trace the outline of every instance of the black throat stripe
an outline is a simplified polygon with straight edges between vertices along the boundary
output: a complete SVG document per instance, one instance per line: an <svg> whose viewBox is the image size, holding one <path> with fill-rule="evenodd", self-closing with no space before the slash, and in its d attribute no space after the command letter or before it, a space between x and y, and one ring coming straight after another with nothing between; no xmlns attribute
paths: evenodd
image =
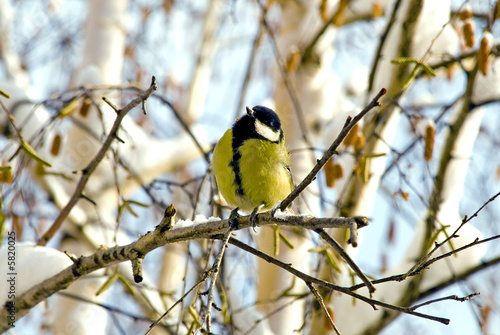
<svg viewBox="0 0 500 335"><path fill-rule="evenodd" d="M239 163L241 156L241 154L239 150L239 146L242 145L234 142L238 142L233 139L232 144L233 156L231 161L229 164L231 168L232 168L235 175L236 193L241 196L244 196L244 191L242 185L242 181Z"/></svg>
<svg viewBox="0 0 500 335"><path fill-rule="evenodd" d="M242 180L239 162L241 158L241 153L239 149L244 142L241 138L233 137L232 142L232 155L233 153L232 159L229 164L233 171L235 175L235 179L236 193L241 196L245 195L242 185ZM272 142L273 143L280 143L283 139L283 133L281 130L281 135L278 142ZM262 137L261 140L270 141Z"/></svg>

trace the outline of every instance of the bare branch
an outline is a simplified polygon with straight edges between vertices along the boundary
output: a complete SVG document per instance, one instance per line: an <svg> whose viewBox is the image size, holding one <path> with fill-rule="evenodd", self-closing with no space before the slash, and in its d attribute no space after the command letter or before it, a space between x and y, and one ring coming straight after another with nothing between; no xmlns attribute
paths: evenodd
<svg viewBox="0 0 500 335"><path fill-rule="evenodd" d="M314 231L319 234L327 243L335 249L351 268L360 278L365 284L368 288L369 292L372 293L376 290L372 283L361 270L339 243L338 243L330 236L326 232L326 231L320 228Z"/></svg>
<svg viewBox="0 0 500 335"><path fill-rule="evenodd" d="M232 228L224 235L222 246L215 260L211 270L211 278L210 285L208 291L208 300L206 308L206 312L205 316L204 316L208 334L211 334L211 311L213 304L214 306L214 301L213 297L214 295L215 285L223 257L226 248L229 240L231 237L231 232Z"/></svg>
<svg viewBox="0 0 500 335"><path fill-rule="evenodd" d="M155 77L153 77L150 87L118 112L114 123L108 135L96 156L92 160L83 171L79 181L72 196L64 208L62 209L52 225L39 240L37 244L43 246L52 238L62 225L64 221L69 214L71 210L76 204L80 197L91 175L105 156L113 141L116 137L122 121L128 112L148 98L158 88L157 86Z"/></svg>
<svg viewBox="0 0 500 335"><path fill-rule="evenodd" d="M207 163L210 164L210 161L208 153L204 151L203 147L191 131L188 124L187 123L176 108L175 108L169 100L162 96L157 94L152 95L157 98L168 106L174 114L174 115L180 123L182 127L188 134L193 140L195 144L200 151L203 155L204 158Z"/></svg>
<svg viewBox="0 0 500 335"><path fill-rule="evenodd" d="M231 237L229 243L234 245L254 255L263 259L268 262L280 267L295 276L307 283L311 283L331 290L340 292L351 296L367 303L375 309L377 306L391 310L408 314L439 322L443 324L449 324L450 320L445 318L437 317L416 312L410 308L397 306L364 296L354 292L349 288L337 285L314 277L300 271L288 264L283 262ZM213 238L223 238L219 235L217 236L213 236Z"/></svg>
<svg viewBox="0 0 500 335"><path fill-rule="evenodd" d="M143 258L151 251L164 245L177 242L203 238L210 238L215 235L227 233L230 229L229 220L212 220L191 226L176 228L171 228L176 209L170 205L165 212L165 216L155 230L142 236L138 240L127 245L110 248L101 247L92 255L75 259L74 264L64 270L16 297L14 302L16 317L20 318L28 313L30 309L53 294L67 287L77 279L99 269L121 262L134 260L138 258ZM257 227L272 224L300 227L307 229L328 228L346 228L357 218L318 218L303 216L287 216L286 220L274 218L269 211L258 215ZM4 331L9 328L8 324L4 323L9 312L4 305L0 312L0 332ZM255 226L250 221L250 216L237 217L239 230Z"/></svg>
<svg viewBox="0 0 500 335"><path fill-rule="evenodd" d="M306 284L317 300L325 314L327 319L328 320L331 327L332 327L336 334L341 335L340 331L339 331L334 322L325 304L323 299L318 291L311 283L307 282L306 283Z"/></svg>
<svg viewBox="0 0 500 335"><path fill-rule="evenodd" d="M291 203L315 178L321 169L335 152L338 147L342 142L354 125L372 109L381 105L380 104L379 99L386 93L386 89L384 87L361 112L353 118L348 120L340 133L328 149L318 161L311 171L304 179L281 203L279 208L282 210L286 209Z"/></svg>
<svg viewBox="0 0 500 335"><path fill-rule="evenodd" d="M278 48L278 44L275 35L266 18L267 9L260 1L256 1L261 8L262 12L262 23L265 27L267 31L272 42L274 52L275 52L279 70L288 92L296 113L302 137L305 143L309 146L311 146L311 143L307 135L306 122L304 117L304 113L297 95L297 92L293 85L286 67L284 63L284 59L281 54L280 50Z"/></svg>
<svg viewBox="0 0 500 335"><path fill-rule="evenodd" d="M162 319L167 316L170 311L180 303L184 301L184 299L194 291L198 286L204 282L205 282L212 270L212 269L207 270L209 271L204 272L202 276L190 289L186 291L180 299L179 299L166 310L165 313L152 323L149 328L146 332L145 335L149 334L153 328L157 326Z"/></svg>
<svg viewBox="0 0 500 335"><path fill-rule="evenodd" d="M445 300L453 300L462 302L470 300L475 296L479 295L481 293L476 292L464 297L459 297L456 295L452 295L435 299L430 300L413 306L411 307L414 311L415 310L421 307Z"/></svg>

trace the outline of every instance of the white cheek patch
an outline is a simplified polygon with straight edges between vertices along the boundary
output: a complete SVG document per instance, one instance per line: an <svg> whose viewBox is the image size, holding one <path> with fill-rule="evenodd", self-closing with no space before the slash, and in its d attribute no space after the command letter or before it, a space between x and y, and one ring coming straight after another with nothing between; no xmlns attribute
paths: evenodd
<svg viewBox="0 0 500 335"><path fill-rule="evenodd" d="M272 142L278 142L281 134L279 129L275 131L268 126L264 124L257 119L255 119L255 128L256 132L268 140Z"/></svg>

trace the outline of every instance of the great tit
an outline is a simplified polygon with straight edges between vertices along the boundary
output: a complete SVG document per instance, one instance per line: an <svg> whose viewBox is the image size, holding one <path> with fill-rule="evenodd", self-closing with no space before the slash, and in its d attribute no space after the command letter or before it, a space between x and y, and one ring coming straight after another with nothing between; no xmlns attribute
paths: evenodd
<svg viewBox="0 0 500 335"><path fill-rule="evenodd" d="M293 189L293 184L289 164L289 154L285 146L284 135L279 117L273 110L262 106L256 106L252 108L246 107L247 113L236 121L232 127L227 130L215 146L212 159L212 167L214 176L220 192L228 204L236 208L231 213L231 218L236 217L238 209L251 214L251 219L255 225L257 211L270 209L279 201L283 200Z"/></svg>

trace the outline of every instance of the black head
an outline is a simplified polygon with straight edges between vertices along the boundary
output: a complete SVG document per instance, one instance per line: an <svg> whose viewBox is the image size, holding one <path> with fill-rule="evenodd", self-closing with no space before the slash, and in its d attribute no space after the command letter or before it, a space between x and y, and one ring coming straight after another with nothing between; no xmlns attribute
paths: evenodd
<svg viewBox="0 0 500 335"><path fill-rule="evenodd" d="M281 124L280 120L278 116L274 111L269 108L259 105L252 108L246 107L247 115L252 116L259 121L270 128L274 131L279 131L281 128Z"/></svg>
<svg viewBox="0 0 500 335"><path fill-rule="evenodd" d="M283 133L280 120L277 114L272 110L266 107L258 105L252 108L246 107L247 114L240 118L233 126L233 147L236 147L242 144L244 140L252 138L269 141L275 143L281 142L283 138Z"/></svg>

